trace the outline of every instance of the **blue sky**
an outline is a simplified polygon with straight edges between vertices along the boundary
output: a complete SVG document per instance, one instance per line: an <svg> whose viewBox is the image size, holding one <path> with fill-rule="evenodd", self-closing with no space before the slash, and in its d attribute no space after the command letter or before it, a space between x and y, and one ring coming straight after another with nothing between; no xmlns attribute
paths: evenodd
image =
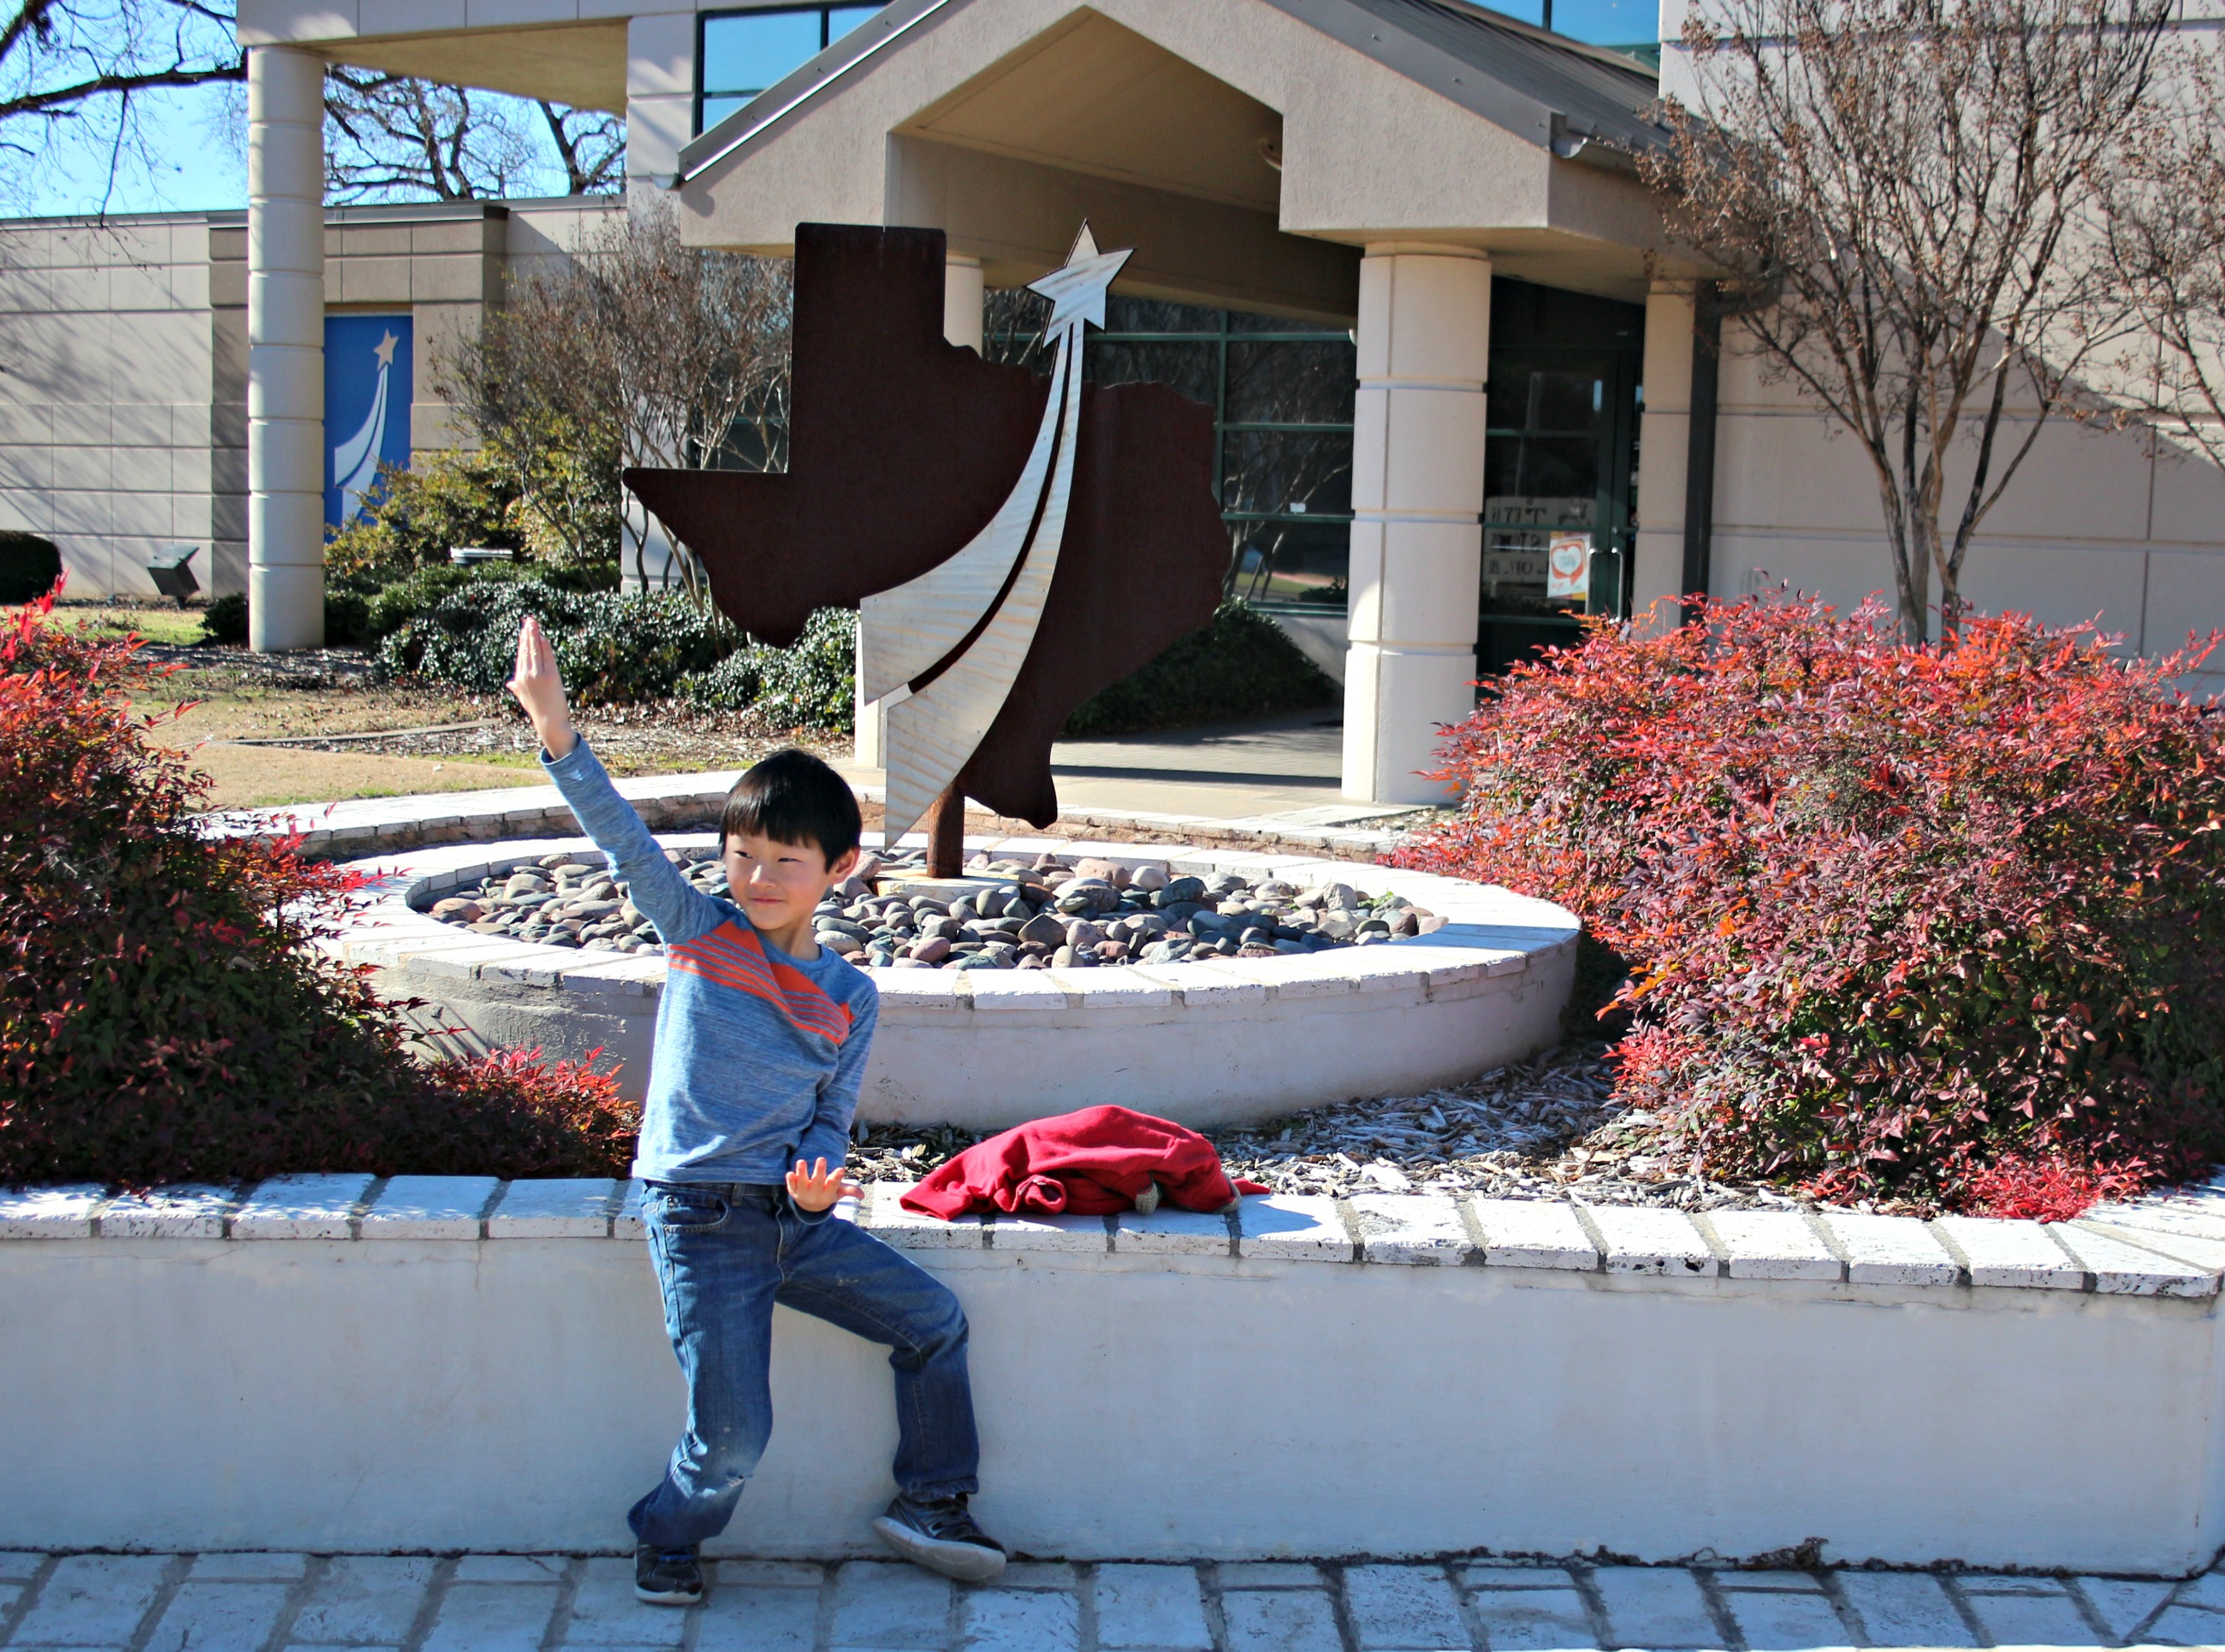
<svg viewBox="0 0 2225 1652"><path fill-rule="evenodd" d="M93 115L84 130L63 136L49 148L46 163L35 169L20 205L10 201L7 211L40 216L90 213L101 210L105 194L109 212L244 208L246 202L244 153L229 131L241 94L232 86L210 86L144 94L136 98L153 165L144 167L127 154L111 188L109 136L113 117L105 110Z"/></svg>

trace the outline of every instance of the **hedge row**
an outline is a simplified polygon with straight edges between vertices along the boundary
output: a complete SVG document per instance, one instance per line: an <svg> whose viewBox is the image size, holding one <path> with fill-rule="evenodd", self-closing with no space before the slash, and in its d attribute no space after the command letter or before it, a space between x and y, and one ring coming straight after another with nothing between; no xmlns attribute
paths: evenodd
<svg viewBox="0 0 2225 1652"><path fill-rule="evenodd" d="M1841 616L1816 602L1760 599L1706 608L1700 623L1648 639L1598 623L1580 644L1514 668L1444 748L1466 799L1459 818L1402 857L1406 864L1500 883L1569 905L1630 970L1611 1007L1633 1022L1615 1053L1618 1097L1665 1116L1658 1152L1681 1169L1783 1182L1818 1196L2061 1218L2095 1199L2196 1173L2225 1151L2225 724L2175 687L2207 649L2149 661L2119 659L2086 628L2054 630L2019 617L1970 619L1943 645L1908 646L1880 608Z"/></svg>
<svg viewBox="0 0 2225 1652"><path fill-rule="evenodd" d="M333 963L307 943L333 923L358 881L334 865L303 863L287 843L206 837L193 821L206 784L181 754L152 743L131 699L155 674L137 660L136 642L89 642L48 623L51 598L20 611L0 648L0 1183L86 1180L140 1186L170 1180L236 1181L296 1170L614 1176L629 1164L637 1121L607 1073L515 1053L471 1063L421 1066L406 1053L409 1030L356 970Z"/></svg>

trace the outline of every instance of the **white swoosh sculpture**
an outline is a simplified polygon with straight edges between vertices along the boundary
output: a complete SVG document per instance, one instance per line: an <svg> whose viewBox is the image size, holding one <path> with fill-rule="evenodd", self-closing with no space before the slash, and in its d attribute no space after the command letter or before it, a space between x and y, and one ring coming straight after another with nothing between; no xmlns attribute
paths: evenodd
<svg viewBox="0 0 2225 1652"><path fill-rule="evenodd" d="M1035 638L1056 566L1068 516L1082 397L1081 349L1087 325L1105 326L1106 289L1131 252L1100 253L1086 223L1066 265L1030 286L1054 302L1044 335L1058 345L1042 423L1015 488L981 532L955 555L911 581L864 599L859 611L865 695L885 705L888 719L885 826L889 844L915 827L969 761L1003 706Z"/></svg>

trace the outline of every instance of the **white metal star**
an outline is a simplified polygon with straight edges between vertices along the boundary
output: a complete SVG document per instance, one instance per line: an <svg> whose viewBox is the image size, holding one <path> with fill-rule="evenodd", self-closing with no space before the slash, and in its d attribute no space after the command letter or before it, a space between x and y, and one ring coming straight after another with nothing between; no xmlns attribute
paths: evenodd
<svg viewBox="0 0 2225 1652"><path fill-rule="evenodd" d="M1132 254L1132 250L1100 253L1088 224L1084 221L1066 265L1030 285L1028 288L1053 301L1053 313L1043 328L1048 339L1073 317L1101 328L1106 324L1106 289Z"/></svg>

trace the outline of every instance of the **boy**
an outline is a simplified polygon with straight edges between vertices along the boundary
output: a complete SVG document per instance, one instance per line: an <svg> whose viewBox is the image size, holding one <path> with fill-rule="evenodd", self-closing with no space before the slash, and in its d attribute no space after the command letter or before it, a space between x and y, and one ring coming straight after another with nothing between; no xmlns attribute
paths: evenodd
<svg viewBox="0 0 2225 1652"><path fill-rule="evenodd" d="M553 650L533 617L522 624L510 690L534 724L547 770L666 946L668 962L635 1174L649 1187L643 1210L669 1333L688 1386L688 1420L662 1481L628 1513L637 1541L636 1594L645 1602L686 1605L702 1598L699 1545L724 1529L770 1435L769 1336L777 1301L891 1348L900 1428L893 1472L900 1491L874 1529L904 1557L964 1581L986 1581L1001 1572L1006 1556L967 1514L979 1458L967 1367L967 1321L952 1293L905 1257L831 1212L839 1199L862 1191L844 1172L847 1136L877 1016L877 991L867 977L814 942L813 910L859 864L859 813L848 785L824 763L800 750L780 751L751 769L730 792L721 826L729 902L698 891L673 865L572 727Z"/></svg>

